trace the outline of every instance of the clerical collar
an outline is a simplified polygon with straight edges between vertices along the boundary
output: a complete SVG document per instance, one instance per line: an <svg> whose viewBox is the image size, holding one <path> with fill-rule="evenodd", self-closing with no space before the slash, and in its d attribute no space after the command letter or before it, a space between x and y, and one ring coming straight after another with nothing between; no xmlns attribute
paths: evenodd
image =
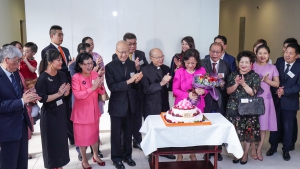
<svg viewBox="0 0 300 169"><path fill-rule="evenodd" d="M154 68L159 70L160 68L161 70L160 66L155 66L152 61L151 63Z"/></svg>

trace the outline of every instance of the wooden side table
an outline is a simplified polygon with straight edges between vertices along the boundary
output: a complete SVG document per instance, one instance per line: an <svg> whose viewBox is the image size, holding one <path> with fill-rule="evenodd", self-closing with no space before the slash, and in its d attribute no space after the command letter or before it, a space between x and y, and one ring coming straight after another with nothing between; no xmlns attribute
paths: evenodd
<svg viewBox="0 0 300 169"><path fill-rule="evenodd" d="M178 147L160 148L156 151L152 153L152 159L149 163L151 169L194 169L198 168L205 169L217 169L218 155L218 153L222 152L218 148L218 146L195 146L193 147ZM181 154L195 154L198 153L214 153L214 166L209 160L207 155L205 160L197 161L184 161L176 162L178 161L172 162L159 162L159 160L158 156L160 155Z"/></svg>

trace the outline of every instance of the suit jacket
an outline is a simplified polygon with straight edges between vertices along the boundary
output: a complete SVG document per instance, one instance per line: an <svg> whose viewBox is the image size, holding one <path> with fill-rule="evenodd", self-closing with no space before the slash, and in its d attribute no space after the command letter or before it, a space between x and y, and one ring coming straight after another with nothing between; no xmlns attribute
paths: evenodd
<svg viewBox="0 0 300 169"><path fill-rule="evenodd" d="M137 97L136 89L138 88L138 85L134 83L130 84L127 85L126 81L131 78L130 77L130 73L137 73L137 71L135 67L135 63L129 59L126 60L125 63L127 67L127 72L125 77L125 71L123 67L122 63L119 59L115 59L109 63L105 66L105 74L106 82L108 87L111 92L109 101L108 110L109 114L112 116L118 117L122 117L126 116L127 112L129 112L133 114L135 113ZM127 109L130 107L130 110Z"/></svg>
<svg viewBox="0 0 300 169"><path fill-rule="evenodd" d="M92 81L98 78L98 73L94 71L92 71L90 77L91 81L86 81L86 78L79 73L76 73L72 78L72 90L75 98L74 105L73 110L72 108L71 120L75 123L86 124L93 123L100 120L99 119L101 114L98 105L98 98L99 94L103 94L105 93L105 89L98 88L94 91L92 91L91 87L93 86Z"/></svg>
<svg viewBox="0 0 300 169"><path fill-rule="evenodd" d="M21 100L23 93L23 88L19 74L18 70L14 72L15 79L19 87L18 96L10 80L0 66L0 123L0 143L3 142L14 141L20 139L22 136L22 115L28 127L32 130L32 126L25 105L22 104L22 100Z"/></svg>
<svg viewBox="0 0 300 169"><path fill-rule="evenodd" d="M46 52L50 49L55 49L59 51L51 42L48 46L43 49L41 53L42 59L45 57ZM68 70L68 67L64 60L63 61L62 67L61 71L62 71L66 74L69 81L71 80L71 78L70 74ZM61 46L64 53L66 57L68 63L70 60L70 53L68 49L64 47Z"/></svg>
<svg viewBox="0 0 300 169"><path fill-rule="evenodd" d="M141 80L142 90L144 94L143 111L144 115L158 115L162 112L166 112L170 109L169 100L168 89L169 85L167 85L161 86L160 83L162 79L166 74L170 73L170 69L168 66L164 65L160 66L161 69L163 73L162 77L159 76L157 71L155 70L157 69L153 64L153 63L148 64L150 65L145 66L142 70L143 74L143 78Z"/></svg>
<svg viewBox="0 0 300 169"><path fill-rule="evenodd" d="M299 110L299 102L300 82L300 63L296 61L290 69L290 73L291 71L294 75L294 77L292 79L288 74L285 79L285 75L284 74L285 62L283 61L279 62L276 62L276 68L278 69L279 73L279 75L280 87L284 86L284 95L281 96L281 98L276 97L279 101L281 108L285 110Z"/></svg>
<svg viewBox="0 0 300 169"><path fill-rule="evenodd" d="M141 65L140 66L140 72L143 68L144 67L148 65L148 62L145 56L145 53L144 52L139 50L135 50L134 55L135 53L135 58L137 58L138 57L140 61L141 61L145 62ZM143 100L144 95L141 89L141 85L142 84L138 83L139 87L137 91L137 94L140 100ZM113 60L117 59L118 61L118 57L117 54L113 54L112 56L112 60Z"/></svg>
<svg viewBox="0 0 300 169"><path fill-rule="evenodd" d="M235 57L233 57L233 56L228 54L228 53L225 52L223 59L224 61L230 64L231 71L234 72L236 69L236 64ZM206 54L205 58L209 58L211 56L207 55Z"/></svg>
<svg viewBox="0 0 300 169"><path fill-rule="evenodd" d="M220 97L219 95L219 99L221 99L219 106L221 112L219 113L225 114L226 107L228 98L228 95L225 88L223 89L222 89L219 87L217 87L217 89L221 95ZM226 79L231 72L230 64L225 61L221 59L220 58L219 63L217 73L224 73L224 81L226 81ZM212 68L212 64L210 58L206 58L201 61L201 66L203 66L205 68L207 73L211 73L213 72ZM211 109L214 101L210 94L204 98L205 100L205 104L206 106L204 110L206 112L212 112Z"/></svg>

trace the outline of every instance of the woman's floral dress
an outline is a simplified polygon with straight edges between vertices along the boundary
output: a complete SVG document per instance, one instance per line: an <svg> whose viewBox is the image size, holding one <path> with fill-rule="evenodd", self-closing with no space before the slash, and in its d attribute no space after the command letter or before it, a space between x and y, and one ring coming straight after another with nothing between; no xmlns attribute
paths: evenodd
<svg viewBox="0 0 300 169"><path fill-rule="evenodd" d="M242 116L238 113L238 109L239 99L243 97L249 97L250 95L246 92L242 86L243 85L239 85L236 90L232 93L230 94L226 110L226 117L235 127L238 136L241 142L243 141L250 142L256 141L260 141L260 128L259 117L257 116ZM260 82L261 80L258 74L251 70L251 71L243 75L244 77L245 83L255 91L258 91L260 88ZM227 81L227 87L232 87L235 83L235 79L237 75L241 77L241 74L237 71L233 72L228 76Z"/></svg>

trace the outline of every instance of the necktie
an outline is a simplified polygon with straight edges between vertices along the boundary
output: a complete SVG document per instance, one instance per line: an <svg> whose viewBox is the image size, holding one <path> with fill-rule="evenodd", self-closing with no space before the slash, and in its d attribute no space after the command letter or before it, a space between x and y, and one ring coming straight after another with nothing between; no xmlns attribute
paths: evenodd
<svg viewBox="0 0 300 169"><path fill-rule="evenodd" d="M131 61L132 59L132 54L129 54L129 57Z"/></svg>
<svg viewBox="0 0 300 169"><path fill-rule="evenodd" d="M285 79L289 76L287 74L289 71L290 64L286 64L287 67L285 71L284 70L284 75Z"/></svg>
<svg viewBox="0 0 300 169"><path fill-rule="evenodd" d="M12 84L18 96L19 96L19 90L18 85L13 74L10 75L12 82Z"/></svg>
<svg viewBox="0 0 300 169"><path fill-rule="evenodd" d="M212 63L213 67L213 72L215 75L216 71L216 64L218 63Z"/></svg>
<svg viewBox="0 0 300 169"><path fill-rule="evenodd" d="M59 45L58 47L59 51L65 63L67 64L67 61L63 51L61 47Z"/></svg>

